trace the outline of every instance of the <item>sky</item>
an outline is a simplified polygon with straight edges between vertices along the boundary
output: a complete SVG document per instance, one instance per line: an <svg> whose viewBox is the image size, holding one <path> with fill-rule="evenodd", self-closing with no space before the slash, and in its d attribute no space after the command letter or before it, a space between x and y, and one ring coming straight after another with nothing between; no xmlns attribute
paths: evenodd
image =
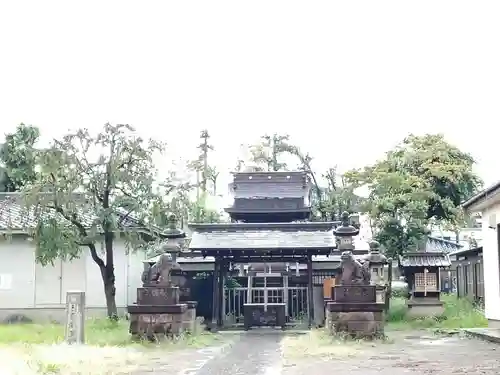
<svg viewBox="0 0 500 375"><path fill-rule="evenodd" d="M498 126L500 118L500 2L496 1L272 1L110 1L17 1L0 2L0 133L12 131L19 122L40 126L44 143L70 129L85 127L98 132L105 122L131 124L144 136L168 142L169 154L159 161L159 169L166 168L172 158L193 158L200 130L208 128L215 151L211 160L221 171L223 182L229 181L241 144L253 143L263 133L289 133L292 141L315 157L315 168L320 171L337 164L341 171L372 163L409 134L444 133L448 140L474 156L478 162L477 170L488 185L500 179L497 163Z"/></svg>

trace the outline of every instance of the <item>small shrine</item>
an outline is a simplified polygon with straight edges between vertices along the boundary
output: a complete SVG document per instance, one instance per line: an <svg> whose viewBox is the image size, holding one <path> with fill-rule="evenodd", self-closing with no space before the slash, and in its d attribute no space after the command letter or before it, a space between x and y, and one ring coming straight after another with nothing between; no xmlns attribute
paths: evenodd
<svg viewBox="0 0 500 375"><path fill-rule="evenodd" d="M409 293L407 303L409 316L419 317L438 316L444 312L444 308L443 303L440 299L441 288L440 285L440 269L451 266L451 262L448 255L443 252L418 251L404 254L400 259L401 266L409 289Z"/></svg>
<svg viewBox="0 0 500 375"><path fill-rule="evenodd" d="M353 239L360 231L349 224L349 214L345 211L342 215L342 225L335 229L334 233L338 242L338 249L343 251L341 257L342 273L340 279L340 285L334 285L332 293L334 299L326 304L327 326L331 334L345 333L351 336L372 338L383 334L384 320L384 303L377 303L376 286L371 283L371 271L369 260L358 261L353 254Z"/></svg>
<svg viewBox="0 0 500 375"><path fill-rule="evenodd" d="M137 289L137 304L127 306L130 317L130 333L134 336L147 338L151 340L163 336L175 336L187 331L191 331L195 329L196 309L196 302L182 300L180 285L183 279L180 266L176 261L177 254L181 251L182 241L185 237L184 232L175 228L177 220L174 215L169 216L169 227L164 235L166 241L153 250L157 256L144 262L144 270L142 276L143 286Z"/></svg>

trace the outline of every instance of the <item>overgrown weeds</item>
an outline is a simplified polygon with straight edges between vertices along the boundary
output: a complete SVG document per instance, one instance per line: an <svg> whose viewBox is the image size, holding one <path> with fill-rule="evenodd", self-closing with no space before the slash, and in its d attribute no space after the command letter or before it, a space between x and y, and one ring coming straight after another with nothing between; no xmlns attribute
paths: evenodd
<svg viewBox="0 0 500 375"><path fill-rule="evenodd" d="M206 332L199 322L194 334L185 334L170 340L163 340L159 342L139 341L133 341L128 332L128 321L115 322L105 319L91 319L86 321L85 334L85 345L65 345L64 340L64 326L57 324L38 324L28 323L0 325L0 360L2 369L8 369L7 373L40 374L81 374L102 374L131 373L133 369L160 358L164 358L170 352L177 349L198 348L222 343L223 336ZM79 372L81 368L85 368L85 372Z"/></svg>
<svg viewBox="0 0 500 375"><path fill-rule="evenodd" d="M420 318L412 318L407 316L407 309L405 298L393 298L387 316L388 325L387 329L399 330L412 329L453 329L468 328L487 327L487 321L482 310L468 299L460 299L453 295L442 295L442 300L444 304L444 312L441 316Z"/></svg>
<svg viewBox="0 0 500 375"><path fill-rule="evenodd" d="M64 325L54 323L50 324L22 323L16 324L6 324L0 325L0 344L13 344L17 343L30 344L57 344L64 343ZM129 333L129 322L125 320L113 321L106 319L87 319L85 325L85 343L94 346L117 346L142 345L147 346L156 345L146 341L133 341ZM196 327L196 334L190 334L188 333L169 341L162 342L161 345L170 347L187 346L204 346L220 339L219 335L213 334L204 330L204 326Z"/></svg>

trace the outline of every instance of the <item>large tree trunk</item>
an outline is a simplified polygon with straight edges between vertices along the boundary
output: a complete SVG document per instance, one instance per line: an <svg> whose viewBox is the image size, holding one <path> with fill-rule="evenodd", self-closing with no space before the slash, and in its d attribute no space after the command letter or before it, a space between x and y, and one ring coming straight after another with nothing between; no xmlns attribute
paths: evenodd
<svg viewBox="0 0 500 375"><path fill-rule="evenodd" d="M118 320L117 308L115 299L116 293L115 283L114 266L114 259L113 248L114 232L107 230L104 234L104 238L106 254L106 264L104 268L100 270L103 278L104 288L106 300L107 312L108 318L112 320Z"/></svg>
<svg viewBox="0 0 500 375"><path fill-rule="evenodd" d="M114 270L105 269L101 271L103 278L105 296L106 300L107 316L110 320L118 320L118 315L116 301L116 290L115 283Z"/></svg>

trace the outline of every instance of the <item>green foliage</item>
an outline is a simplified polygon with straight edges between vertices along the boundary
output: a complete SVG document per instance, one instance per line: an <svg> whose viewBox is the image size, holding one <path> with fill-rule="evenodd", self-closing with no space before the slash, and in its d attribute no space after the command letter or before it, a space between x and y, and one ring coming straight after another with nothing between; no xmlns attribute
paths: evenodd
<svg viewBox="0 0 500 375"><path fill-rule="evenodd" d="M441 316L422 318L408 318L407 313L406 298L392 298L389 311L386 318L389 323L389 328L398 330L427 328L442 329L474 328L487 326L487 320L484 316L484 312L479 309L468 299L458 298L454 295L442 295L441 298L444 304L445 311Z"/></svg>
<svg viewBox="0 0 500 375"><path fill-rule="evenodd" d="M250 151L251 155L250 162L256 165L258 171L281 171L288 170L288 164L281 159L287 155L297 158L299 162L299 170L307 171L312 180L314 196L312 203L313 209L313 219L318 219L323 221L334 220L338 220L343 211L347 211L351 213L357 212L362 199L354 194L355 185L350 183L342 176L337 173L336 168L331 168L318 178L311 166L313 158L308 152L304 152L297 146L291 143L289 135L280 135L275 133L272 135L265 135L261 137L261 142L257 144L250 146ZM243 160L238 160L238 171L242 168Z"/></svg>
<svg viewBox="0 0 500 375"><path fill-rule="evenodd" d="M308 172L313 182L314 198L312 202L313 214L313 219L319 219L323 221L336 220L340 220L341 213L345 211L351 213L359 212L363 199L355 194L354 191L357 186L349 181L342 175L339 174L336 167L330 168L318 179L311 166L313 158L309 153L304 153L296 146L290 145L288 151L299 159L300 163L299 169Z"/></svg>
<svg viewBox="0 0 500 375"><path fill-rule="evenodd" d="M401 254L410 248L414 248L419 240L426 232L429 224L438 223L449 229L456 229L464 224L464 216L459 204L466 198L473 194L481 185L481 180L473 172L474 159L447 142L442 135L428 135L421 136L411 135L393 150L389 151L385 158L363 170L351 171L346 176L350 183L358 186L367 185L371 191L368 199L363 206L363 210L369 214L377 230L376 238L388 251L390 256Z"/></svg>
<svg viewBox="0 0 500 375"><path fill-rule="evenodd" d="M39 222L34 235L36 245L36 261L45 266L48 264L54 265L54 260L57 259L71 260L79 257L81 248L79 243L75 242L75 238L78 238L77 230L72 226L62 224L61 222L54 218L49 218Z"/></svg>
<svg viewBox="0 0 500 375"><path fill-rule="evenodd" d="M250 146L251 162L254 163L258 170L263 171L286 171L288 167L287 164L279 159L285 154L294 155L295 147L289 143L289 135L280 135L275 133L272 135L267 135L261 136L261 142L257 144Z"/></svg>
<svg viewBox="0 0 500 375"><path fill-rule="evenodd" d="M17 343L28 344L56 344L64 342L64 325L56 324L46 324L25 323L21 324L0 324L0 344L7 344L12 345ZM146 347L155 346L148 341L140 342L133 341L128 331L129 326L129 322L125 320L119 322L111 321L107 319L87 319L85 323L85 338L86 344L98 346L124 346L140 344ZM197 321L196 333L183 336L175 341L165 342L161 349L169 348L173 349L187 347L201 347L213 344L220 340L220 336L205 332L203 326L202 328Z"/></svg>
<svg viewBox="0 0 500 375"><path fill-rule="evenodd" d="M156 199L153 182L156 175L152 155L163 150L163 145L153 140L146 141L136 135L134 129L128 125L115 125L106 124L100 133L93 135L85 128L64 136L59 140L55 140L51 147L38 153L39 170L34 180L24 186L23 190L26 206L34 211L38 225L35 233L37 260L44 264L50 263L57 258L77 258L86 245L93 259L99 267L103 279L108 307L108 315L116 317L114 262L113 250L115 238L122 232L129 244L137 245L141 239L138 232L129 230L125 225L128 219L145 226L155 223L149 218L150 213L148 209ZM99 252L102 244L103 253Z"/></svg>
<svg viewBox="0 0 500 375"><path fill-rule="evenodd" d="M221 213L207 207L207 199L210 194L217 196L217 181L220 174L215 167L210 165L209 160L210 151L214 151L214 147L208 143L210 136L207 130L203 130L200 134L201 142L197 147L199 151L198 158L188 163L187 167L196 174L196 183L194 187L196 190L196 199L193 203L189 198L184 200L184 205L185 209L183 213L185 219L199 223L215 223L221 221Z"/></svg>
<svg viewBox="0 0 500 375"><path fill-rule="evenodd" d="M38 127L27 125L21 123L16 129L14 133L6 135L5 143L0 146L0 192L12 192L19 191L26 184L35 180L36 176L36 152L35 145L39 138L40 133Z"/></svg>

